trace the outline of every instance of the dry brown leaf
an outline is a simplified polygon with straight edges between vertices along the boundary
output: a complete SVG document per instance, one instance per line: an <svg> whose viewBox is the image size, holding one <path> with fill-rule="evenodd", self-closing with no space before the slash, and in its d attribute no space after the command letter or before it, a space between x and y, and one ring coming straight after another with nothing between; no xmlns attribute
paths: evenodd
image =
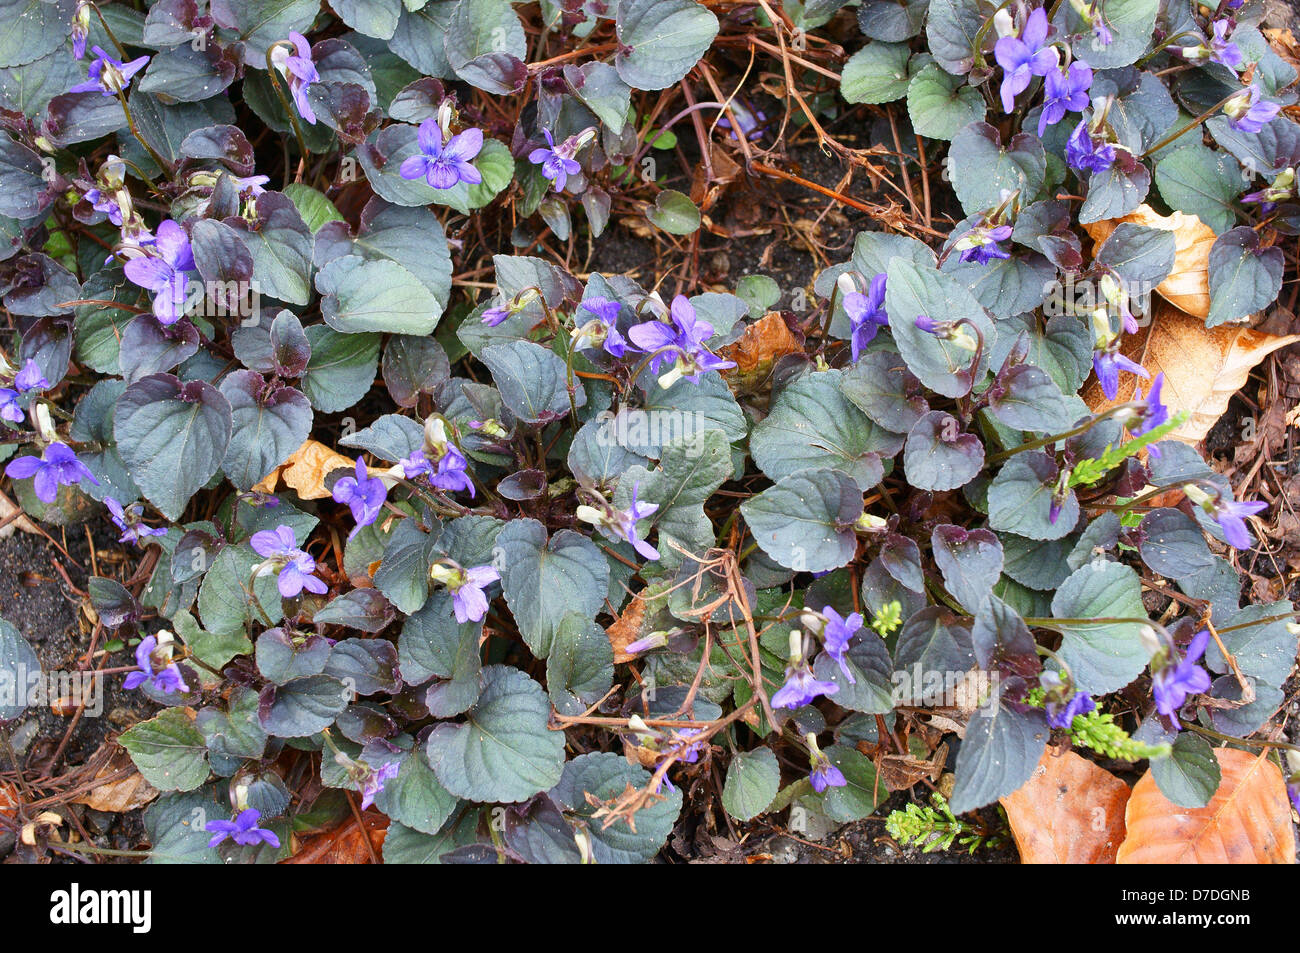
<svg viewBox="0 0 1300 953"><path fill-rule="evenodd" d="M1219 748L1214 750L1222 771L1222 782L1207 806L1200 808L1183 808L1165 799L1149 770L1134 787L1126 809L1127 836L1119 848L1117 864L1151 864L1296 863L1296 843L1286 786L1279 768L1267 759L1266 751L1257 756L1242 750Z"/></svg>
<svg viewBox="0 0 1300 953"><path fill-rule="evenodd" d="M123 813L143 807L158 797L159 792L133 769L133 763L128 753L113 743L114 752L109 759L96 773L93 780L101 780L131 768L132 773L126 777L98 785L88 792L73 799L74 803L83 804L94 810L109 813Z"/></svg>
<svg viewBox="0 0 1300 953"><path fill-rule="evenodd" d="M13 784L8 782L0 782L0 817L14 817L21 802L18 790Z"/></svg>
<svg viewBox="0 0 1300 953"><path fill-rule="evenodd" d="M1300 335L1273 336L1234 324L1206 328L1202 319L1186 315L1167 303L1154 301L1150 325L1123 339L1124 354L1140 363L1153 375L1163 371L1166 379L1160 396L1171 412L1188 411L1191 417L1169 436L1193 444L1202 440L1227 409L1230 398L1246 384L1250 371L1269 354L1300 339ZM1085 386L1082 397L1095 413L1132 399L1139 379L1122 372L1116 401L1108 401L1094 377Z"/></svg>
<svg viewBox="0 0 1300 953"><path fill-rule="evenodd" d="M723 349L723 355L736 363L737 367L722 372L728 380L735 380L742 390L751 390L769 378L774 361L783 355L803 351L803 345L799 337L793 332L779 312L769 312L758 321L748 327L736 342Z"/></svg>
<svg viewBox="0 0 1300 953"><path fill-rule="evenodd" d="M1083 227L1094 240L1093 256L1119 223L1131 222L1148 227L1162 229L1174 232L1176 252L1174 267L1169 276L1156 287L1156 291L1180 310L1203 319L1208 316L1210 308L1208 273L1208 256L1216 237L1215 233L1196 216L1176 211L1167 217L1160 216L1146 204L1124 217L1088 224Z"/></svg>
<svg viewBox="0 0 1300 953"><path fill-rule="evenodd" d="M646 613L646 605L644 599L638 594L634 595L620 616L607 628L606 632L614 652L614 662L618 664L630 661L637 657L626 652L626 646L640 637Z"/></svg>
<svg viewBox="0 0 1300 953"><path fill-rule="evenodd" d="M304 500L325 498L331 495L324 485L325 478L332 470L343 468L354 469L355 461L314 440L308 439L288 460L256 485L253 489L258 492L273 493L281 480Z"/></svg>
<svg viewBox="0 0 1300 953"><path fill-rule="evenodd" d="M1042 757L1028 782L1014 793L999 800L1005 810L1022 862L1028 864L1112 864L1125 835L1125 807L1131 793L1126 783L1087 759L1071 751L1058 755L1049 749Z"/></svg>
<svg viewBox="0 0 1300 953"><path fill-rule="evenodd" d="M387 817L374 812L369 812L361 816L365 824L364 831L353 816L340 826L324 833L307 838L292 856L279 863L286 864L371 864L371 847L376 856L380 856L389 821ZM369 837L370 849L366 846Z"/></svg>

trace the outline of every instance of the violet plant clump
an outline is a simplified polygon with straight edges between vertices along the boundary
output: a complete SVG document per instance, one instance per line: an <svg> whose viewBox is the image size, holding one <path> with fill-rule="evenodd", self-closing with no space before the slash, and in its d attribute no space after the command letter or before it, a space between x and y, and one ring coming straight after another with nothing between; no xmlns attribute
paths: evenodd
<svg viewBox="0 0 1300 953"><path fill-rule="evenodd" d="M831 825L870 818L889 796L879 764L953 782L940 812L910 804L889 829L982 831L987 808L1026 785L1050 745L1149 773L1171 799L1208 801L1220 779L1204 746L1257 748L1273 735L1298 645L1290 601L1253 605L1250 551L1285 525L1269 476L1213 460L1202 441L1216 413L1193 395L1210 370L1182 366L1150 343L1173 327L1278 342L1300 226L1296 68L1273 47L1260 4L916 2L882 34L871 5L765 5L623 0L618 4L289 4L268 20L258 4L157 2L146 15L79 2L31 27L29 59L5 68L0 203L0 447L5 513L70 531L101 524L123 558L96 561L84 590L98 652L148 714L117 739L159 797L144 813L152 843L212 862L287 859L305 832L370 821L384 826L383 860L634 863L669 858L693 833L816 815ZM199 802L216 820L184 823Z"/></svg>

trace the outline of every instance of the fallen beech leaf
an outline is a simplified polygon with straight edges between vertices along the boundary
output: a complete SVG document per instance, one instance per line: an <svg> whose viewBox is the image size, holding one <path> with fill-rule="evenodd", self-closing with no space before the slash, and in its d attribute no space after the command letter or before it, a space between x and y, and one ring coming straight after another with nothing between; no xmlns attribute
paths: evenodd
<svg viewBox="0 0 1300 953"><path fill-rule="evenodd" d="M376 856L380 856L389 821L387 817L376 812L369 812L362 815L365 826L365 834L354 816L332 830L306 839L294 855L280 862L285 864L371 864L371 853L366 844L367 835Z"/></svg>
<svg viewBox="0 0 1300 953"><path fill-rule="evenodd" d="M620 616L607 628L606 632L614 652L614 660L616 664L628 662L637 657L626 652L626 646L640 637L646 613L646 605L644 599L639 595L634 595Z"/></svg>
<svg viewBox="0 0 1300 953"><path fill-rule="evenodd" d="M770 375L774 361L783 355L803 351L803 345L779 312L769 312L758 321L748 327L737 341L723 350L723 355L736 363L737 367L723 371L724 377L738 385L741 390L750 391L762 384Z"/></svg>
<svg viewBox="0 0 1300 953"><path fill-rule="evenodd" d="M18 790L14 785L8 782L0 782L0 817L11 817L15 815L18 807L21 803Z"/></svg>
<svg viewBox="0 0 1300 953"><path fill-rule="evenodd" d="M314 440L309 439L288 458L288 460L252 488L258 492L273 493L281 480L304 500L325 498L331 495L324 485L324 479L333 470L343 468L354 469L355 461Z"/></svg>
<svg viewBox="0 0 1300 953"><path fill-rule="evenodd" d="M1222 771L1222 783L1208 804L1201 808L1184 808L1171 803L1161 793L1149 770L1135 785L1126 810L1127 836L1118 851L1117 864L1151 864L1296 863L1296 844L1289 799L1281 772L1267 757L1267 752L1256 755L1236 749L1216 748L1215 753Z"/></svg>
<svg viewBox="0 0 1300 953"><path fill-rule="evenodd" d="M1164 302L1153 302L1152 321L1136 334L1125 337L1122 345L1125 355L1142 364L1154 376L1161 371L1166 375L1161 397L1172 413L1188 411L1191 417L1169 436L1193 444L1202 440L1227 409L1231 397L1245 385L1251 370L1273 351L1300 340L1300 335L1274 336L1237 325L1222 325L1209 330L1201 319L1186 315ZM1085 385L1083 396L1090 409L1097 412L1132 399L1138 378L1122 372L1116 401L1108 401L1094 377Z"/></svg>
<svg viewBox="0 0 1300 953"><path fill-rule="evenodd" d="M40 531L10 498L0 491L0 523L5 523L0 528L0 538L5 538L20 530L24 532L39 535ZM21 515L14 516L16 513Z"/></svg>
<svg viewBox="0 0 1300 953"><path fill-rule="evenodd" d="M1088 224L1083 227L1094 240L1094 255L1118 224L1128 222L1174 232L1176 252L1173 270L1155 289L1158 293L1180 310L1203 319L1208 316L1210 309L1208 273L1208 256L1216 237L1215 233L1196 216L1176 211L1167 217L1160 216L1146 204L1122 218Z"/></svg>
<svg viewBox="0 0 1300 953"><path fill-rule="evenodd" d="M1041 758L1029 781L1014 793L999 800L1005 810L1023 864L1112 864L1125 834L1125 807L1131 793L1126 783L1087 759L1071 751L1056 756L1050 749Z"/></svg>
<svg viewBox="0 0 1300 953"><path fill-rule="evenodd" d="M124 770L131 769L132 773L126 777L104 783L73 799L74 803L83 804L94 810L110 813L125 813L145 806L158 797L159 791L147 782L138 772L133 770L133 763L128 752L112 742L113 754L96 773L93 780L97 781L120 773Z"/></svg>

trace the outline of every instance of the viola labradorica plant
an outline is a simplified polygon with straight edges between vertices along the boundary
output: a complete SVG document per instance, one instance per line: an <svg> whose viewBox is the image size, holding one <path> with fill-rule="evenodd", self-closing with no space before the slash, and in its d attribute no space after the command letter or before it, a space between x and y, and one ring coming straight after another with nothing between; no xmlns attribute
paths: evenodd
<svg viewBox="0 0 1300 953"><path fill-rule="evenodd" d="M1268 45L1255 4L1144 0L908 0L905 17L883 16L880 3L508 3L498 0L110 4L42 3L17 48L0 41L0 298L14 331L0 343L0 461L21 514L62 527L101 519L127 557L86 584L110 672L154 709L120 739L159 797L143 815L157 858L247 862L288 858L308 832L364 820L386 826L383 860L637 863L680 848L682 811L722 811L700 830L737 830L757 817L849 823L877 813L905 765L951 772L951 795L889 815L891 836L927 850L988 843L993 832L963 818L1020 789L1052 743L1091 758L1154 762L1155 781L1209 798L1219 781L1188 741L1254 744L1281 705L1298 644L1291 603L1246 604L1235 558L1269 519L1183 439L1205 416L1143 344L1152 320L1178 305L1211 327L1245 322L1278 299L1300 222L1294 68ZM817 275L798 289L750 272L740 238L786 234L760 218L764 177L856 210L864 230L823 240L842 215L817 217ZM869 154L889 204L874 205L811 178L795 156L804 140L858 164ZM1172 214L1202 226L1199 297L1175 292L1195 266ZM754 82L769 67L786 70L789 114ZM607 264L632 233L655 251L648 264ZM738 49L791 55L737 70ZM19 658L7 624L0 624L0 659ZM733 239L727 270L709 257Z"/></svg>

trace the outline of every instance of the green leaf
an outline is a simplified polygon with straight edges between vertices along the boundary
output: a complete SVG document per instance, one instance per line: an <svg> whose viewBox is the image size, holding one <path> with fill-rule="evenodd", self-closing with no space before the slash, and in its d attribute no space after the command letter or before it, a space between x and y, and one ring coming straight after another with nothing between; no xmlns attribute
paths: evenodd
<svg viewBox="0 0 1300 953"><path fill-rule="evenodd" d="M976 435L961 432L959 420L943 411L930 411L917 421L907 436L903 458L905 474L910 484L919 489L942 491L960 488L975 478L983 467L985 457L983 444Z"/></svg>
<svg viewBox="0 0 1300 953"><path fill-rule="evenodd" d="M435 677L442 679L429 691L427 701L436 717L450 717L464 711L477 700L479 692L481 622L458 623L455 619L450 595L444 590L435 593L422 609L409 616L403 626L399 642L399 669L405 682L418 686Z"/></svg>
<svg viewBox="0 0 1300 953"><path fill-rule="evenodd" d="M657 194L653 205L647 208L646 217L653 225L671 234L678 235L688 235L697 231L701 223L701 214L695 204L684 193L668 189Z"/></svg>
<svg viewBox="0 0 1300 953"><path fill-rule="evenodd" d="M1280 293L1285 264L1283 249L1277 246L1261 248L1259 233L1247 226L1241 226L1219 235L1209 253L1209 286L1211 306L1206 325L1212 327L1235 319L1244 318L1274 302Z"/></svg>
<svg viewBox="0 0 1300 953"><path fill-rule="evenodd" d="M129 385L117 403L114 418L114 430L118 444L118 451L144 495L169 519L178 520L192 496L203 488L220 467L231 438L232 413L230 404L218 389L200 379L183 383L171 374L154 374Z"/></svg>
<svg viewBox="0 0 1300 953"><path fill-rule="evenodd" d="M150 720L138 723L121 735L117 742L130 753L132 760L143 777L156 788L165 791L191 791L208 779L207 747L203 736L185 710L171 707Z"/></svg>
<svg viewBox="0 0 1300 953"><path fill-rule="evenodd" d="M666 542L671 537L693 552L713 545L713 527L704 512L703 505L732 474L731 453L725 436L720 430L706 430L663 448L661 467L653 472L640 465L630 467L620 480L614 502L621 510L630 506L634 487L639 501L658 504L658 510L640 524L639 529L644 532L654 525L659 529L661 559L668 565L675 565L680 558Z"/></svg>
<svg viewBox="0 0 1300 953"><path fill-rule="evenodd" d="M548 423L569 414L571 409L568 388L568 372L565 362L553 352L530 341L516 340L489 346L482 350L480 358L488 367L506 405L517 418L527 423ZM582 383L574 376L573 403L580 408L586 405L587 395Z"/></svg>
<svg viewBox="0 0 1300 953"><path fill-rule="evenodd" d="M440 723L428 737L427 756L440 783L453 795L479 802L519 802L554 786L560 780L564 765L564 733L548 729L550 706L544 691L524 673L509 666L495 665L482 669L482 693L462 724Z"/></svg>
<svg viewBox="0 0 1300 953"><path fill-rule="evenodd" d="M1073 44L1074 56L1090 65L1094 71L1114 69L1132 64L1149 49L1160 4L1158 0L1108 0L1100 9L1100 17L1112 34L1113 40L1105 46L1095 42L1090 30L1082 27L1080 19L1072 7L1064 6L1057 19L1068 24L1067 33L1080 34Z"/></svg>
<svg viewBox="0 0 1300 953"><path fill-rule="evenodd" d="M311 354L306 370L300 380L301 387L314 408L324 413L336 413L349 409L366 395L374 381L378 362L381 338L379 334L343 334L323 325L314 325L304 329L311 348Z"/></svg>
<svg viewBox="0 0 1300 953"><path fill-rule="evenodd" d="M986 311L963 285L932 267L921 267L908 260L897 258L888 264L885 308L891 316L891 332L908 369L926 386L947 397L965 396L986 371L990 350L994 345L996 333ZM984 345L977 365L972 369L975 355L954 343L918 329L913 322L922 314L936 321L958 322L965 319L982 335Z"/></svg>
<svg viewBox="0 0 1300 953"><path fill-rule="evenodd" d="M823 804L827 815L833 820L844 823L860 820L871 815L890 793L878 776L872 760L855 748L844 745L834 745L826 749L825 754L844 776L847 783L842 786L830 787L825 790Z"/></svg>
<svg viewBox="0 0 1300 953"><path fill-rule="evenodd" d="M1067 401L1060 388L1044 370L1030 364L1019 364L1002 374L990 399L989 411L999 422L1015 430L1043 433L1063 432L1073 426L1078 416Z"/></svg>
<svg viewBox="0 0 1300 953"><path fill-rule="evenodd" d="M728 767L722 794L722 805L729 815L739 821L748 821L763 813L776 797L780 782L780 768L774 753L768 747L761 747L748 752L736 753Z"/></svg>
<svg viewBox="0 0 1300 953"><path fill-rule="evenodd" d="M398 776L387 781L375 800L376 806L393 820L410 828L431 835L436 834L454 813L460 801L442 786L421 752L417 750L402 756Z"/></svg>
<svg viewBox="0 0 1300 953"><path fill-rule="evenodd" d="M1011 457L993 480L988 492L989 526L998 531L1005 531L1036 540L1054 540L1068 535L1078 521L1079 503L1073 491L1066 491L1056 518L1052 520L1052 508L1058 469L1054 461L1049 455L1033 450Z"/></svg>
<svg viewBox="0 0 1300 953"><path fill-rule="evenodd" d="M352 700L352 690L338 679L328 675L319 674L292 680L274 689L270 705L261 710L260 724L271 735L289 738L312 736L329 727Z"/></svg>
<svg viewBox="0 0 1300 953"><path fill-rule="evenodd" d="M254 280L258 283L260 292L293 304L305 305L310 301L313 242L312 233L290 198L280 193L265 192L256 199L257 229L237 228L254 261Z"/></svg>
<svg viewBox="0 0 1300 953"><path fill-rule="evenodd" d="M1180 147L1157 162L1155 169L1155 182L1166 203L1173 209L1197 216L1208 226L1220 234L1233 227L1237 217L1234 203L1243 186L1240 167L1229 154L1209 149L1198 142Z"/></svg>
<svg viewBox="0 0 1300 953"><path fill-rule="evenodd" d="M321 311L327 325L342 333L375 332L415 335L429 335L437 325L442 310L438 300L416 276L395 261L384 259L368 260L358 255L345 255L326 264L317 275L317 288L322 293Z"/></svg>
<svg viewBox="0 0 1300 953"><path fill-rule="evenodd" d="M587 797L606 802L622 795L628 786L641 789L650 781L650 774L645 769L628 763L621 754L610 752L594 752L574 758L564 766L563 778L551 794L567 815L577 819L591 839L593 852L598 863L607 864L643 863L652 859L666 841L676 821L682 805L682 794L677 790L663 792L662 799L653 801L636 813L634 832L622 816L606 827L604 818L594 818L596 808Z"/></svg>
<svg viewBox="0 0 1300 953"><path fill-rule="evenodd" d="M1030 777L1046 747L1049 732L1042 711L1020 712L995 700L975 712L969 723L957 757L954 787L950 803L951 811L957 815L979 808L1019 789Z"/></svg>
<svg viewBox="0 0 1300 953"><path fill-rule="evenodd" d="M0 722L17 719L27 708L28 686L42 675L42 667L38 657L27 641L13 624L0 617Z"/></svg>
<svg viewBox="0 0 1300 953"><path fill-rule="evenodd" d="M831 469L806 469L792 474L740 505L741 512L760 548L778 564L796 571L820 572L846 565L855 554L857 541L852 527L862 512L862 491L848 474Z"/></svg>
<svg viewBox="0 0 1300 953"><path fill-rule="evenodd" d="M546 677L548 693L557 711L569 715L578 715L603 697L610 687L613 679L613 648L602 626L576 612L564 616L557 630L546 665Z"/></svg>
<svg viewBox="0 0 1300 953"><path fill-rule="evenodd" d="M979 214L1000 205L1003 190L1019 190L1021 203L1027 204L1036 198L1046 179L1046 155L1041 140L1027 133L1016 134L1004 147L997 129L987 123L981 122L965 126L953 138L950 150L949 169L950 179L965 212L969 215Z"/></svg>
<svg viewBox="0 0 1300 953"><path fill-rule="evenodd" d="M845 64L840 83L841 93L847 102L876 104L894 101L907 94L909 87L908 64L910 49L907 43L889 43L873 41L854 54Z"/></svg>
<svg viewBox="0 0 1300 953"><path fill-rule="evenodd" d="M960 78L948 73L932 62L910 79L907 92L907 109L916 134L939 140L951 140L964 127L974 122L982 122L986 114L986 104L978 90L968 85Z"/></svg>
<svg viewBox="0 0 1300 953"><path fill-rule="evenodd" d="M692 69L709 48L719 29L718 20L713 13L693 0L621 0L617 10L616 27L620 48L615 57L615 67L624 81L634 89L659 90L676 84Z"/></svg>
<svg viewBox="0 0 1300 953"><path fill-rule="evenodd" d="M256 371L232 371L221 381L221 392L231 406L233 429L221 468L237 489L248 490L286 461L306 440L311 430L313 416L309 400L297 389L285 386L271 387Z"/></svg>
<svg viewBox="0 0 1300 953"><path fill-rule="evenodd" d="M1208 804L1221 783L1221 768L1210 743L1204 738L1186 730L1173 738L1171 756L1152 760L1150 767L1151 773L1162 794L1171 802L1182 807L1201 808Z"/></svg>
<svg viewBox="0 0 1300 953"><path fill-rule="evenodd" d="M902 440L868 418L844 393L846 372L831 370L805 374L782 389L772 404L769 415L755 426L751 439L750 450L757 465L770 479L779 480L801 469L814 468L838 469L852 476L864 492L877 484L883 477L882 457L896 454Z"/></svg>
<svg viewBox="0 0 1300 953"><path fill-rule="evenodd" d="M967 530L951 524L942 524L934 528L932 535L932 548L934 559L943 576L945 589L969 612L975 613L990 594L1002 571L1004 558L1002 545L995 534L985 529Z"/></svg>
<svg viewBox="0 0 1300 953"><path fill-rule="evenodd" d="M1076 687L1091 694L1100 695L1123 688L1141 673L1150 658L1140 636L1142 622L1096 623L1058 623L1063 635L1059 655L1070 670ZM1088 562L1065 580L1052 599L1052 615L1059 619L1132 618L1145 620L1147 613L1142 601L1140 580L1132 568L1107 560Z"/></svg>
<svg viewBox="0 0 1300 953"><path fill-rule="evenodd" d="M549 653L554 636L565 616L572 611L593 619L604 605L609 583L609 566L600 550L585 535L569 530L558 531L548 541L545 527L538 520L516 519L506 524L497 537L498 566L506 599L526 643L537 658L545 658Z"/></svg>
<svg viewBox="0 0 1300 953"><path fill-rule="evenodd" d="M283 192L293 202L305 224L312 233L318 231L321 226L330 221L344 221L343 217L331 201L323 194L310 186L300 183L292 183L284 187Z"/></svg>

